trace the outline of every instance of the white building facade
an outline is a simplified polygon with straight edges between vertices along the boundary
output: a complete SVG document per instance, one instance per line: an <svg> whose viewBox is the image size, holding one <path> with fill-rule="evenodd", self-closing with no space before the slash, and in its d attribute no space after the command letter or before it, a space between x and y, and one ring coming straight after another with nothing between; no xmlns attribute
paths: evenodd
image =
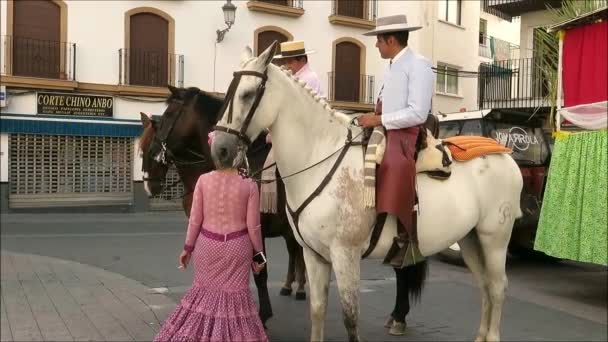
<svg viewBox="0 0 608 342"><path fill-rule="evenodd" d="M147 210L152 204L144 194L137 138L141 131L139 112L161 115L164 110L168 84L180 87L195 86L207 92L224 93L238 67L240 53L247 44L257 53L274 40L304 40L307 48L318 52L308 57L311 67L319 75L323 91L335 107L358 112L371 111L387 62L379 57L374 38L361 35L374 26L375 17L405 13L410 23L424 27L410 35L410 47L429 58L441 70L477 70L479 63L479 18L484 15L478 2L450 0L434 1L344 1L340 0L312 1L299 0L231 1L237 7L235 22L219 43L216 31L226 28L222 7L227 1L186 1L176 0L124 1L0 0L1 68L1 84L6 89L6 102L0 110L0 206L7 210L29 210L33 208L88 208L125 211ZM433 112L450 112L475 109L477 102L477 80L449 76L444 72L438 75L437 89L433 101Z"/></svg>

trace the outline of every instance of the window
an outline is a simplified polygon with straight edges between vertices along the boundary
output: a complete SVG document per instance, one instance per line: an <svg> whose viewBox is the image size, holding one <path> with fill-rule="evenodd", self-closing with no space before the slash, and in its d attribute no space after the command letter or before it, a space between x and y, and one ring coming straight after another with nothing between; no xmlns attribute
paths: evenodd
<svg viewBox="0 0 608 342"><path fill-rule="evenodd" d="M19 76L60 79L62 54L61 29L61 7L51 1L13 1L13 35L12 40L13 54L12 58L13 64L13 74ZM7 43L11 43L10 39Z"/></svg>
<svg viewBox="0 0 608 342"><path fill-rule="evenodd" d="M267 49L272 43L276 40L279 44L288 41L293 40L293 36L288 32L277 27L269 26L263 27L255 31L254 36L255 41L254 54L257 56ZM281 60L273 60L272 63L276 65L280 65ZM280 48L276 50L276 54L280 54Z"/></svg>
<svg viewBox="0 0 608 342"><path fill-rule="evenodd" d="M462 24L461 23L461 0L440 0L438 4L438 19L448 22L458 25Z"/></svg>
<svg viewBox="0 0 608 342"><path fill-rule="evenodd" d="M483 19L480 19L479 30L479 44L482 45L487 45L485 42L487 35L487 20Z"/></svg>
<svg viewBox="0 0 608 342"><path fill-rule="evenodd" d="M335 45L335 57L334 84L334 91L335 101L355 102L359 102L360 98L361 77L361 46L349 41L344 41Z"/></svg>
<svg viewBox="0 0 608 342"><path fill-rule="evenodd" d="M130 17L130 48L128 52L129 64L129 74L130 84L137 85L162 87L166 85L168 77L169 55L168 49L169 43L169 22L160 16L153 13L138 13Z"/></svg>
<svg viewBox="0 0 608 342"><path fill-rule="evenodd" d="M458 93L458 68L448 66L444 64L438 63L437 68L436 88L436 92L457 95Z"/></svg>

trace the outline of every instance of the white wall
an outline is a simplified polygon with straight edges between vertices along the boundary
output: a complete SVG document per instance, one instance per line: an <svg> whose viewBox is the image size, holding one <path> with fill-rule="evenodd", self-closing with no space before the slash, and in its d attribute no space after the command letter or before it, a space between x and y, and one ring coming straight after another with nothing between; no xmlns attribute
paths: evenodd
<svg viewBox="0 0 608 342"><path fill-rule="evenodd" d="M439 62L456 67L464 71L477 71L479 62L478 53L478 43L480 8L479 2L474 1L463 1L461 12L461 26L447 23L438 19L437 2L428 2L429 13L435 17L434 23L433 58L434 66ZM458 96L436 94L433 101L433 113L441 112L446 113L455 112L462 108L469 110L477 109L477 80L473 78L459 78L458 85Z"/></svg>
<svg viewBox="0 0 608 342"><path fill-rule="evenodd" d="M332 41L342 37L351 37L360 40L367 48L367 66L366 74L374 74L378 70L377 53L374 48L375 38L361 36L365 30L329 24L327 18L331 13L331 1L304 1L305 14L298 18L291 18L251 11L246 6L247 1L238 1L234 2L237 7L235 24L226 35L224 41L215 45L216 30L225 28L221 7L226 1L145 1L141 2L129 1L74 1L69 3L68 40L77 44L77 80L81 82L117 84L119 69L118 60L118 50L124 46L124 13L130 9L142 6L154 7L166 12L175 19L175 53L185 55L185 86L196 86L206 90L224 92L232 78L232 73L238 66L240 52L247 45L254 47L254 31L260 27L270 25L281 27L291 33L296 40L305 40L308 49L313 49L318 52L310 57L311 66L320 76L323 88L327 88L327 74L332 68ZM215 88L213 79L214 63L214 51L216 55L216 75ZM104 23L101 31L98 23ZM90 18L96 17L94 24Z"/></svg>
<svg viewBox="0 0 608 342"><path fill-rule="evenodd" d="M550 13L546 10L542 10L523 14L521 17L521 28L520 39L521 41L520 46L522 51L521 54L521 58L529 58L533 57L532 53L533 49L533 34L534 28L539 27L544 27L554 22L551 19Z"/></svg>
<svg viewBox="0 0 608 342"><path fill-rule="evenodd" d="M512 21L510 22L493 15L481 11L481 18L487 20L487 34L491 36L511 43L516 45L520 45L520 26L521 20L517 17L512 19Z"/></svg>
<svg viewBox="0 0 608 342"><path fill-rule="evenodd" d="M136 181L141 181L143 180L143 176L142 167L143 160L140 155L139 142L139 138L135 138L133 141L133 171L132 169L133 176L133 180Z"/></svg>
<svg viewBox="0 0 608 342"><path fill-rule="evenodd" d="M8 134L0 134L0 182L8 182Z"/></svg>
<svg viewBox="0 0 608 342"><path fill-rule="evenodd" d="M270 25L281 27L291 33L296 40L305 40L308 49L313 49L318 52L310 56L310 63L320 77L323 90L327 93L327 77L332 68L332 41L346 36L357 39L366 46L366 74L375 76L377 93L387 61L381 59L375 46L375 37L366 37L361 34L366 30L330 24L327 18L331 13L332 1L304 1L305 14L297 18L291 18L251 11L246 6L247 0L233 2L237 7L235 24L225 37L224 41L215 45L216 30L224 28L222 6L226 1L183 1L179 0L167 1L152 0L142 1L68 1L68 41L77 44L77 81L90 83L117 84L119 76L118 50L124 47L124 13L133 8L144 6L157 8L166 12L175 19L175 53L185 55L185 86L196 86L204 90L224 92L232 78L232 73L238 66L240 52L247 45L253 47L255 30L260 27ZM477 70L479 61L478 52L479 15L495 18L488 22L490 34L510 42L516 38L510 25L501 22L493 16L482 14L478 1L462 1L462 27L457 27L439 21L436 1L378 1L378 16L406 14L410 24L424 26L421 30L414 32L410 35L410 47L432 60L434 66L439 61L470 71ZM452 112L464 107L468 110L476 108L477 80L460 78L458 97L435 95L433 102L433 111ZM139 102L115 97L115 118L138 119L140 111L159 114L164 110L164 104ZM35 100L30 105L19 101L2 112L25 113L35 113ZM0 21L5 22L6 0L1 0L2 15ZM0 24L4 33L6 24ZM216 59L214 81L214 55Z"/></svg>

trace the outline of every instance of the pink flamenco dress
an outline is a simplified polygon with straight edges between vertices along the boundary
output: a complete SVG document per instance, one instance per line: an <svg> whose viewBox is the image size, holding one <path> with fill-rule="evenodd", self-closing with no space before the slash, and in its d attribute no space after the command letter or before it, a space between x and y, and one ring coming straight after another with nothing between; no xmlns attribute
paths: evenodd
<svg viewBox="0 0 608 342"><path fill-rule="evenodd" d="M268 341L249 287L250 274L252 270L252 256L262 250L262 238L260 229L259 196L256 184L249 180L244 179L239 175L214 171L200 177L196 185L185 245L186 250L193 250L191 260L194 267L193 287L186 292L178 306L164 323L153 341Z"/></svg>

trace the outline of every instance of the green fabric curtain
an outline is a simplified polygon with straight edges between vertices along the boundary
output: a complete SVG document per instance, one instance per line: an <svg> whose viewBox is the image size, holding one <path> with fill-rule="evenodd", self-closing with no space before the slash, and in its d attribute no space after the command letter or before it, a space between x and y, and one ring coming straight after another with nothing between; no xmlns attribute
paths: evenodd
<svg viewBox="0 0 608 342"><path fill-rule="evenodd" d="M608 224L607 214L608 190L608 130L579 133L558 133L549 171L535 242L535 249L555 257L604 265L608 264L607 242Z"/></svg>

